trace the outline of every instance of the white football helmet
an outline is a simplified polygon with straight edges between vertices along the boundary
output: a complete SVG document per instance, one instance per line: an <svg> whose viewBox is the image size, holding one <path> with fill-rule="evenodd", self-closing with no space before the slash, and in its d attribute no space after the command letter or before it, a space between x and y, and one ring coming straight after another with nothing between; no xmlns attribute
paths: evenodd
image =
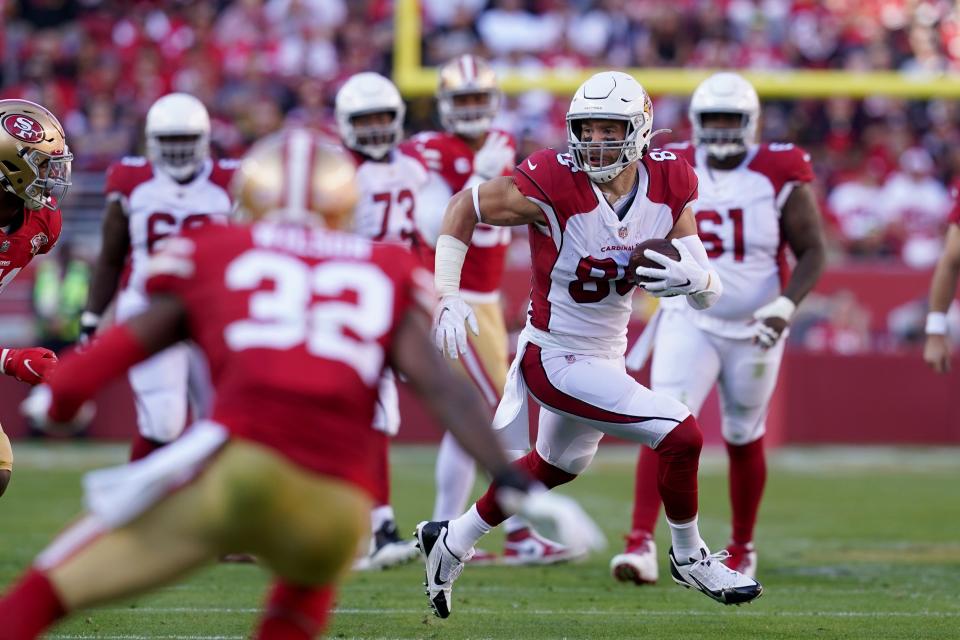
<svg viewBox="0 0 960 640"><path fill-rule="evenodd" d="M197 173L209 157L210 121L208 113L203 104L196 97L183 93L172 93L160 98L152 105L147 114L145 131L148 157L153 166L169 175L173 179L181 182L189 179Z"/></svg>
<svg viewBox="0 0 960 640"><path fill-rule="evenodd" d="M491 127L500 107L501 95L494 70L484 59L467 54L453 59L440 68L436 95L438 110L442 125L448 131L468 137L478 137L485 134ZM485 94L489 97L485 106L455 106L454 97L466 94Z"/></svg>
<svg viewBox="0 0 960 640"><path fill-rule="evenodd" d="M595 182L604 183L611 181L632 163L643 157L647 150L652 135L653 119L652 101L643 87L631 76L623 72L605 71L594 75L579 87L572 100L566 117L569 149L576 164ZM580 121L590 119L622 120L626 122L625 140L620 141L598 141L584 142L580 140ZM617 161L603 165L593 165L589 160L603 157L604 152L612 150L619 151Z"/></svg>
<svg viewBox="0 0 960 640"><path fill-rule="evenodd" d="M384 158L402 139L405 105L396 87L390 80L379 74L372 72L364 72L353 75L338 91L335 102L335 115L340 136L345 146L377 160ZM353 119L359 116L384 112L393 114L392 122L387 125L379 125L359 127L354 125Z"/></svg>
<svg viewBox="0 0 960 640"><path fill-rule="evenodd" d="M698 86L692 95L689 107L689 117L692 127L694 145L704 145L709 155L719 158L723 158L745 152L747 146L756 142L760 108L757 92L747 80L738 74L731 72L720 72L709 77ZM741 115L741 125L735 128L707 128L703 126L702 116L709 113L725 113Z"/></svg>

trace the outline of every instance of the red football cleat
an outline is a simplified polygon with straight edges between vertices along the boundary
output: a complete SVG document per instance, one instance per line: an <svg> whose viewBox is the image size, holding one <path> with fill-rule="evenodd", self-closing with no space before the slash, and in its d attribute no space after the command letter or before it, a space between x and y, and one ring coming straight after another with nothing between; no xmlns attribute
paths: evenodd
<svg viewBox="0 0 960 640"><path fill-rule="evenodd" d="M649 532L636 530L626 536L626 547L625 552L614 557L611 561L610 567L613 577L620 582L632 582L637 585L655 584L659 577L656 545L652 536Z"/></svg>
<svg viewBox="0 0 960 640"><path fill-rule="evenodd" d="M586 550L574 549L544 538L531 528L527 527L508 534L505 542L502 563L510 565L547 565L581 558L586 554Z"/></svg>
<svg viewBox="0 0 960 640"><path fill-rule="evenodd" d="M740 544L730 543L726 548L727 552L731 555L723 561L726 566L751 578L756 578L757 560L757 554L753 543Z"/></svg>

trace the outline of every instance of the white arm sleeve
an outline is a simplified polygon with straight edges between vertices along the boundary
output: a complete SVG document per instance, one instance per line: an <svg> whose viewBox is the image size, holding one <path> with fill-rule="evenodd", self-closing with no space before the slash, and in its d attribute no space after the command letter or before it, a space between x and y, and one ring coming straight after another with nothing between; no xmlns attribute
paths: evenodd
<svg viewBox="0 0 960 640"><path fill-rule="evenodd" d="M440 235L436 243L435 266L435 284L436 292L441 298L448 295L459 295L461 274L466 253L469 246L451 235Z"/></svg>
<svg viewBox="0 0 960 640"><path fill-rule="evenodd" d="M418 192L416 207L414 213L414 222L421 237L432 247L436 246L443 217L447 206L453 194L445 180L438 174L431 171L428 175L428 180Z"/></svg>
<svg viewBox="0 0 960 640"><path fill-rule="evenodd" d="M708 275L707 283L704 289L691 293L686 296L688 304L695 309L700 310L708 308L714 304L722 293L723 287L718 274L712 269L705 249L699 237L696 234L682 237L678 239L690 253L697 263Z"/></svg>

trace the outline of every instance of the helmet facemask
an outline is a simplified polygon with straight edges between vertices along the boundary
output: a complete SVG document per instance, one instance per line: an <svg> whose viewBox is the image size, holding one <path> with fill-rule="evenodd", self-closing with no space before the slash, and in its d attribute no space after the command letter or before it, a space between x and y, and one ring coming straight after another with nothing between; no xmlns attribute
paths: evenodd
<svg viewBox="0 0 960 640"><path fill-rule="evenodd" d="M44 208L55 210L64 199L71 184L71 165L73 156L66 147L63 154L57 155L50 155L38 149L33 149L24 154L24 159L33 170L37 177L24 189L25 202L34 209Z"/></svg>
<svg viewBox="0 0 960 640"><path fill-rule="evenodd" d="M209 156L209 133L185 132L183 133L167 133L150 135L147 142L148 154L152 163L176 181L181 182L188 180L198 173Z"/></svg>
<svg viewBox="0 0 960 640"><path fill-rule="evenodd" d="M638 149L639 135L642 130L649 130L652 124L647 122L644 114L640 113L628 118L613 114L588 114L578 113L567 115L568 147L575 162L580 169L587 173L591 180L600 183L605 183L614 179L629 165L640 158L646 151L646 146L642 149ZM624 122L626 126L624 140L597 140L585 141L581 140L582 125L584 120L615 120Z"/></svg>
<svg viewBox="0 0 960 640"><path fill-rule="evenodd" d="M395 109L374 111L354 113L349 116L346 123L341 127L345 146L376 160L382 160L403 138L403 112Z"/></svg>
<svg viewBox="0 0 960 640"><path fill-rule="evenodd" d="M746 112L722 111L709 111L694 114L692 119L694 144L698 146L704 146L710 156L721 159L744 153L754 140L756 125L750 113ZM720 115L732 118L739 115L739 124L735 126L705 126L703 122L704 117L716 116Z"/></svg>
<svg viewBox="0 0 960 640"><path fill-rule="evenodd" d="M499 110L501 99L501 94L498 90L492 89L487 90L471 88L458 91L443 91L438 96L438 108L442 124L448 131L471 138L482 136L489 131ZM468 97L485 97L484 103L476 99L467 100Z"/></svg>

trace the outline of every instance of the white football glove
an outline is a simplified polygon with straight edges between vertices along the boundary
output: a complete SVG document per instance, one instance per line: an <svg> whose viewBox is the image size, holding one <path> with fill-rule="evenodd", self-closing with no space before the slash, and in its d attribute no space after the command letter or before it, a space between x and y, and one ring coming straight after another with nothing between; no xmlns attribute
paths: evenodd
<svg viewBox="0 0 960 640"><path fill-rule="evenodd" d="M557 493L540 490L525 492L504 486L497 493L497 501L506 512L513 513L527 520L537 532L552 540L576 550L601 551L607 547L607 540L601 529L574 499Z"/></svg>
<svg viewBox="0 0 960 640"><path fill-rule="evenodd" d="M638 285L655 297L667 297L692 294L706 289L709 281L709 273L697 261L683 243L675 239L670 242L678 251L680 255L680 260L673 260L668 257L649 249L644 251L644 255L649 259L661 265L662 268L636 267L636 273L637 277L653 278L653 282L640 282Z"/></svg>
<svg viewBox="0 0 960 640"><path fill-rule="evenodd" d="M513 167L515 156L515 151L510 145L508 136L498 132L490 132L481 148L476 152L473 162L473 171L474 175L485 180L500 176L504 170Z"/></svg>
<svg viewBox="0 0 960 640"><path fill-rule="evenodd" d="M92 420L96 412L95 402L91 401L84 403L71 421L65 423L53 422L47 415L52 402L52 394L49 386L44 383L33 388L31 392L21 403L19 407L20 413L39 429L45 433L53 435L69 435L79 432Z"/></svg>
<svg viewBox="0 0 960 640"><path fill-rule="evenodd" d="M466 325L474 335L479 335L479 325L472 307L458 295L447 295L442 297L436 311L435 317L434 338L437 348L450 359L458 359L460 353L466 353L468 346L466 330Z"/></svg>
<svg viewBox="0 0 960 640"><path fill-rule="evenodd" d="M759 345L764 349L768 349L774 346L783 334L788 325L796 309L795 302L784 296L780 296L772 302L756 310L753 315L756 322L753 342Z"/></svg>

